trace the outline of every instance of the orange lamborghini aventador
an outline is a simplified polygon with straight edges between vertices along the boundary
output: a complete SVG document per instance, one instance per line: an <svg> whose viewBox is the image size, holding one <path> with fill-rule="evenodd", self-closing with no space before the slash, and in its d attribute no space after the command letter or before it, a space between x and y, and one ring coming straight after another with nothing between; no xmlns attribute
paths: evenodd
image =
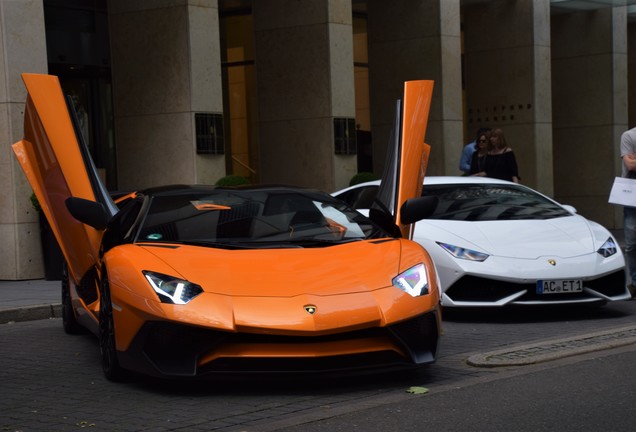
<svg viewBox="0 0 636 432"><path fill-rule="evenodd" d="M302 372L331 371L420 366L434 361L440 332L440 296L437 272L428 254L421 246L409 240L411 223L427 215L428 202L419 197L429 150L424 139L432 89L431 81L406 82L404 98L396 107L397 120L392 148L376 206L369 219L328 194L310 189L277 186L231 187L195 186L164 186L132 193L114 202L100 180L76 126L73 105L66 102L56 76L24 74L27 91L24 139L13 145L14 151L55 233L67 263L62 283L63 327L69 334L85 328L97 334L105 376L116 381L127 370L163 377L191 377L214 373L296 371Z"/></svg>

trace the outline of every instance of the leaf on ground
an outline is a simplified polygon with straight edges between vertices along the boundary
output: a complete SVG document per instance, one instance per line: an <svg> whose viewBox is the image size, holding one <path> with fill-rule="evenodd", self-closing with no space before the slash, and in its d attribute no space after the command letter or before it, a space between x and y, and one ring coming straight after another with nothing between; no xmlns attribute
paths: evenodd
<svg viewBox="0 0 636 432"><path fill-rule="evenodd" d="M406 392L413 394L424 394L429 392L428 388L424 387L417 386L413 386L406 390Z"/></svg>

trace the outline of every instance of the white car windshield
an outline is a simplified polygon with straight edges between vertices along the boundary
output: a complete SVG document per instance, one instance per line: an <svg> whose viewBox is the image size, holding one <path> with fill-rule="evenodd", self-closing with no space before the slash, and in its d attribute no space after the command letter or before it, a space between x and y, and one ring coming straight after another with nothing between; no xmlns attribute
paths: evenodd
<svg viewBox="0 0 636 432"><path fill-rule="evenodd" d="M521 186L501 184L451 184L447 185L425 185L422 195L435 196L440 200L434 212L428 219L473 221L547 219L559 217L571 216L572 214L559 205L543 196Z"/></svg>

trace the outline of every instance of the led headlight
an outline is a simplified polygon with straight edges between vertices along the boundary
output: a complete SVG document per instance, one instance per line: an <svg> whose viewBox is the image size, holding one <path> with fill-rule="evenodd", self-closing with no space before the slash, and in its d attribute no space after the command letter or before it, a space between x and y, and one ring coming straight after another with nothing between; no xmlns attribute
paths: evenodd
<svg viewBox="0 0 636 432"><path fill-rule="evenodd" d="M184 280L159 273L148 271L143 271L144 275L158 296L162 303L179 304L185 304L204 291L199 285Z"/></svg>
<svg viewBox="0 0 636 432"><path fill-rule="evenodd" d="M427 273L424 264L419 264L413 267L412 267L395 277L392 281L393 285L401 290L414 297L426 294L428 294L428 290L429 286Z"/></svg>
<svg viewBox="0 0 636 432"><path fill-rule="evenodd" d="M613 255L617 253L617 246L613 239L611 237L607 239L607 240L597 251L599 254L606 258Z"/></svg>
<svg viewBox="0 0 636 432"><path fill-rule="evenodd" d="M486 260L489 256L488 254L465 248L460 247L445 243L440 242L436 242L438 245L455 257L455 258L481 262Z"/></svg>

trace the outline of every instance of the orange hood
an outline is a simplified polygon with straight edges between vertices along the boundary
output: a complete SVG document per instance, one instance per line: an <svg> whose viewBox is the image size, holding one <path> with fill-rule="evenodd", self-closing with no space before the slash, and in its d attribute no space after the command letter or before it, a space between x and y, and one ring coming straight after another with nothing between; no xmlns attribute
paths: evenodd
<svg viewBox="0 0 636 432"><path fill-rule="evenodd" d="M184 246L173 249L143 245L144 249L172 267L186 280L200 285L205 291L223 295L240 296L258 296L259 292L268 297L289 297L304 294L325 296L339 294L363 292L390 286L393 277L397 276L401 250L401 240L383 240L366 241L324 248L230 250ZM255 287L262 288L255 291Z"/></svg>

